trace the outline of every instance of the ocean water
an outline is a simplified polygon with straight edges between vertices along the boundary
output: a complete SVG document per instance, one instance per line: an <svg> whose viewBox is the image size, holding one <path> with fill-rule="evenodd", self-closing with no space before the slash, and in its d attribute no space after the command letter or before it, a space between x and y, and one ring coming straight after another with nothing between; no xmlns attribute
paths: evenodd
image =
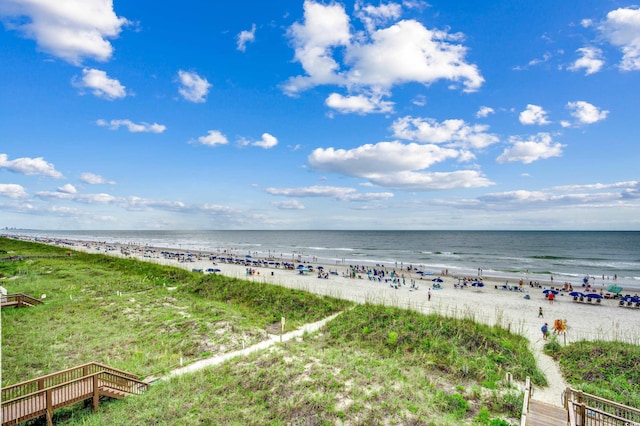
<svg viewBox="0 0 640 426"><path fill-rule="evenodd" d="M514 279L536 280L548 284L552 275L556 285L567 281L579 286L585 276L590 276L596 285L620 285L627 291L640 291L640 232L580 231L25 231L4 231L3 233L35 237L71 239L111 243L125 243L186 250L230 253L237 256L274 257L297 262L303 261L326 266L339 265L383 265L390 268L412 266L437 273L448 270L450 275L475 275L481 267L483 275Z"/></svg>

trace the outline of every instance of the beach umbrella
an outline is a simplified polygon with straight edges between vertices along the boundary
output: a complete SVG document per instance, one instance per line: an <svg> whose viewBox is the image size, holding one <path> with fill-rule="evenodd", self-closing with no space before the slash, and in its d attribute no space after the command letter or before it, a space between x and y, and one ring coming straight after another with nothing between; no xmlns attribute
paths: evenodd
<svg viewBox="0 0 640 426"><path fill-rule="evenodd" d="M441 283L444 281L440 278L439 277L432 279L433 282L437 282Z"/></svg>
<svg viewBox="0 0 640 426"><path fill-rule="evenodd" d="M610 285L607 289L607 291L616 294L618 294L622 292L623 288L619 286L615 285Z"/></svg>
<svg viewBox="0 0 640 426"><path fill-rule="evenodd" d="M474 287L483 287L484 285L483 283L478 281L473 281L471 285Z"/></svg>
<svg viewBox="0 0 640 426"><path fill-rule="evenodd" d="M555 295L559 293L558 291L551 289L546 289L542 291L544 292L542 293L546 294L553 293Z"/></svg>
<svg viewBox="0 0 640 426"><path fill-rule="evenodd" d="M321 265L320 265L316 267L318 268L317 269L321 270L325 268Z"/></svg>
<svg viewBox="0 0 640 426"><path fill-rule="evenodd" d="M575 292L570 292L569 295L573 297L584 297L584 294L580 292L574 291Z"/></svg>
<svg viewBox="0 0 640 426"><path fill-rule="evenodd" d="M422 275L425 273L423 271L419 270L415 272L417 273L416 274Z"/></svg>
<svg viewBox="0 0 640 426"><path fill-rule="evenodd" d="M247 255L244 257L248 258L252 258L252 256L251 255Z"/></svg>
<svg viewBox="0 0 640 426"><path fill-rule="evenodd" d="M602 295L595 293L589 293L591 294L586 294L585 297L595 299L601 299L602 297Z"/></svg>

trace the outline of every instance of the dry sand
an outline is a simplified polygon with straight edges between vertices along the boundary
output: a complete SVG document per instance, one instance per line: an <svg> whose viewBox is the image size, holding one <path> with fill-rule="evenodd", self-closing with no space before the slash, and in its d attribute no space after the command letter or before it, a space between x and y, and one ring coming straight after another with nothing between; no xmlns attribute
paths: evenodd
<svg viewBox="0 0 640 426"><path fill-rule="evenodd" d="M560 293L551 304L542 292L547 287L533 288L525 284L522 292L502 290L503 279L497 280L485 276L483 280L485 286L479 289L473 287L455 288L458 279L451 275L441 277L444 281L440 290L431 289L431 301L427 300L428 289L432 286L432 277L422 277L404 271L406 284L398 289L392 288L389 283L368 280L366 273L360 278L345 277L347 266L332 266L330 270L337 271L338 275L329 274L329 279L318 278L316 273L301 274L295 270L267 267L252 267L256 273L248 275L246 266L232 263L214 263L205 256L193 262L181 262L151 255L138 247L123 247L133 256L143 260L190 269L218 268L223 275L255 282L269 283L344 299L359 303L369 302L411 309L425 313L436 313L452 317L467 318L490 325L498 324L528 338L539 367L545 374L549 382L549 387L535 390L534 399L561 406L561 395L566 387L556 363L542 352L544 342L540 328L546 322L552 327L555 319L565 319L569 330L558 338L561 344L582 340L614 340L640 344L640 309L619 307L617 300L604 300L600 303L577 303L567 294ZM105 253L104 247L96 243L75 243L73 248L90 252ZM411 290L410 285L412 278L417 283L419 290ZM122 256L119 249L106 252L111 255ZM517 284L519 277L513 277L508 284ZM543 308L544 318L538 318L539 307Z"/></svg>

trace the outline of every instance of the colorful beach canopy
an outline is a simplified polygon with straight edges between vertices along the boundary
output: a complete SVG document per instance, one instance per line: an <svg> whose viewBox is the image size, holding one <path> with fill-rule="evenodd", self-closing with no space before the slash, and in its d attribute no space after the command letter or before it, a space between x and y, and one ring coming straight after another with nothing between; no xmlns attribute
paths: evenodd
<svg viewBox="0 0 640 426"><path fill-rule="evenodd" d="M618 294L622 292L623 290L623 288L619 286L615 285L610 285L607 289L607 291L611 293Z"/></svg>

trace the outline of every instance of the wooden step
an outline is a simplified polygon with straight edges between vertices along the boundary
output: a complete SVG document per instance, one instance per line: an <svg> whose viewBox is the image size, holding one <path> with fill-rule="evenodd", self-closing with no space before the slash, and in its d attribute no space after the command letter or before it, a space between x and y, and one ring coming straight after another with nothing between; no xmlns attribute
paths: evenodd
<svg viewBox="0 0 640 426"><path fill-rule="evenodd" d="M529 412L527 416L526 426L566 426L568 423L568 418L567 411L563 408L539 401L531 400L529 407Z"/></svg>

